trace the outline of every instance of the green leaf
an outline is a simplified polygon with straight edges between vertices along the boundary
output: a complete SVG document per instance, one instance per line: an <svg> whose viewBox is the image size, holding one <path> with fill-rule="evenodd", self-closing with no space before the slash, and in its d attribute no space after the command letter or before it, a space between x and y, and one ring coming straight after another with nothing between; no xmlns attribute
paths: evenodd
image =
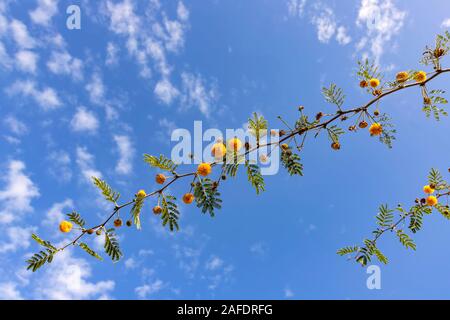
<svg viewBox="0 0 450 320"><path fill-rule="evenodd" d="M335 125L331 126L326 128L329 136L332 141L335 142L339 142L339 136L345 133L343 129L338 127Z"/></svg>
<svg viewBox="0 0 450 320"><path fill-rule="evenodd" d="M416 249L416 246L412 239L405 233L400 229L396 231L396 234L400 241L402 245L406 247L406 248L410 248L414 250Z"/></svg>
<svg viewBox="0 0 450 320"><path fill-rule="evenodd" d="M393 214L394 210L392 210L388 209L387 205L381 205L379 208L379 212L376 217L378 225L383 228L389 227L391 226L393 222L394 216Z"/></svg>
<svg viewBox="0 0 450 320"><path fill-rule="evenodd" d="M134 224L135 224L137 229L139 230L141 229L140 214L144 204L145 198L143 198L135 197L133 205L131 209L131 216L132 214Z"/></svg>
<svg viewBox="0 0 450 320"><path fill-rule="evenodd" d="M194 194L196 202L198 207L202 209L202 213L208 212L212 218L215 214L214 211L216 209L220 209L222 201L220 198L220 194L217 189L217 183L212 181L208 178L203 178L198 181L195 185L194 190Z"/></svg>
<svg viewBox="0 0 450 320"><path fill-rule="evenodd" d="M428 180L430 185L434 185L436 190L440 190L442 186L445 186L446 184L440 172L437 170L433 168L429 171Z"/></svg>
<svg viewBox="0 0 450 320"><path fill-rule="evenodd" d="M104 249L108 256L110 256L113 261L119 261L122 256L123 255L120 249L119 244L119 243L115 234L115 228L111 228L105 231L105 238Z"/></svg>
<svg viewBox="0 0 450 320"><path fill-rule="evenodd" d="M360 80L363 80L368 81L373 78L377 78L381 81L383 77L380 71L379 72L379 68L374 62L370 62L367 58L364 62L358 61L358 68L357 75ZM371 88L369 86L366 91L371 92Z"/></svg>
<svg viewBox="0 0 450 320"><path fill-rule="evenodd" d="M260 192L265 190L265 185L264 180L262 176L261 171L258 165L254 164L250 164L249 161L246 161L245 165L247 169L248 182L249 180L255 189L257 194L261 193Z"/></svg>
<svg viewBox="0 0 450 320"><path fill-rule="evenodd" d="M86 244L84 243L80 243L79 246L90 255L102 261L104 259L99 255Z"/></svg>
<svg viewBox="0 0 450 320"><path fill-rule="evenodd" d="M379 249L375 247L373 250L374 254L381 263L386 264L388 263L388 259L387 258Z"/></svg>
<svg viewBox="0 0 450 320"><path fill-rule="evenodd" d="M161 217L162 221L162 226L166 226L168 223L170 231L174 231L174 229L179 230L178 220L179 218L179 212L176 203L175 204L176 199L174 196L161 194L162 213Z"/></svg>
<svg viewBox="0 0 450 320"><path fill-rule="evenodd" d="M174 173L177 167L177 165L170 159L161 154L159 157L156 157L148 154L144 154L144 161L150 165L150 166Z"/></svg>
<svg viewBox="0 0 450 320"><path fill-rule="evenodd" d="M259 145L260 138L266 135L267 133L268 124L267 122L261 114L261 116L254 112L253 114L253 118L250 118L248 122L248 128L251 134L255 136L257 141L257 145Z"/></svg>
<svg viewBox="0 0 450 320"><path fill-rule="evenodd" d="M280 158L282 164L287 170L290 175L296 175L303 176L303 166L300 161L300 157L299 155L294 153L290 150L285 150L287 151L282 151Z"/></svg>
<svg viewBox="0 0 450 320"><path fill-rule="evenodd" d="M54 255L57 251L54 251L50 249L46 249L45 251L43 250L38 253L34 254L31 258L27 260L28 265L27 270L31 270L30 269L34 272L44 265L46 263L51 263L53 259Z"/></svg>
<svg viewBox="0 0 450 320"><path fill-rule="evenodd" d="M397 139L395 137L396 129L395 131L394 126L390 121L390 117L386 114L384 113L374 118L377 123L381 124L383 129L382 133L379 137L379 141L384 144L389 148L392 148L392 144L395 139Z"/></svg>
<svg viewBox="0 0 450 320"><path fill-rule="evenodd" d="M120 195L119 193L112 190L112 189L105 181L100 179L96 177L92 177L93 183L96 186L100 189L103 195L106 200L116 204L117 200L119 199Z"/></svg>
<svg viewBox="0 0 450 320"><path fill-rule="evenodd" d="M337 252L338 255L342 256L347 255L358 252L360 250L359 246L345 246L347 247L340 248Z"/></svg>
<svg viewBox="0 0 450 320"><path fill-rule="evenodd" d="M67 215L70 221L74 223L80 227L83 228L85 224L85 222L83 218L76 212L74 211L68 214Z"/></svg>
<svg viewBox="0 0 450 320"><path fill-rule="evenodd" d="M330 103L334 104L340 109L343 104L345 99L345 95L343 93L342 89L337 87L334 83L332 83L329 88L325 87L322 88L322 93L326 101Z"/></svg>
<svg viewBox="0 0 450 320"><path fill-rule="evenodd" d="M423 223L423 217L424 213L430 214L429 213L431 212L429 207L425 207L421 205L415 205L417 206L413 206L410 210L410 222L408 227L411 231L411 232L415 233L420 230L421 230Z"/></svg>
<svg viewBox="0 0 450 320"><path fill-rule="evenodd" d="M54 246L48 241L46 241L40 238L35 234L32 234L32 239L36 241L36 242L42 246L43 246L51 250L52 251L57 251L57 248Z"/></svg>

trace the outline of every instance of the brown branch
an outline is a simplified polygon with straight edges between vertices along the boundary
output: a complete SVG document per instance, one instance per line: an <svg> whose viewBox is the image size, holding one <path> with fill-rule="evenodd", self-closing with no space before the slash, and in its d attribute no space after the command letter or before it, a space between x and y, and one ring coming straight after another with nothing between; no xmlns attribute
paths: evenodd
<svg viewBox="0 0 450 320"><path fill-rule="evenodd" d="M364 105L346 110L339 109L335 114L331 114L331 118L327 120L309 127L292 130L289 132L277 142L273 142L262 144L258 144L253 148L249 148L242 156L246 156L252 152L256 151L261 148L273 145L278 146L283 142L297 135L307 134L309 131L326 128L328 125L344 115L354 113L367 112L368 108L385 97L402 90L418 86L424 86L431 81L440 75L445 73L450 72L450 68L439 70L429 74L431 75L423 82L414 82L396 87L382 93L371 100ZM71 245L76 245L77 241L83 237L87 232L88 229L95 229L104 228L107 223L122 209L134 203L136 200L132 200L121 205L116 205L113 211L102 224L87 229L83 229L81 234L77 236L74 240L63 246L58 251L63 250ZM175 173L174 178L161 188L149 194L147 194L145 198L150 197L156 194L161 194L164 190L177 181L185 177L197 175L196 171L182 174ZM400 219L393 227L397 225L409 215L407 214ZM220 163L220 162L216 161L210 164L212 167ZM382 233L393 228L386 228ZM378 236L375 240L376 240L380 237Z"/></svg>

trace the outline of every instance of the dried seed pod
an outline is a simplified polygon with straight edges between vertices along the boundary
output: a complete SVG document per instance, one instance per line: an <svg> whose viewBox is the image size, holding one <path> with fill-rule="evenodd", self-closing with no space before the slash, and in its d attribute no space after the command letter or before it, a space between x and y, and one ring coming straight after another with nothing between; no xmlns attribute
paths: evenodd
<svg viewBox="0 0 450 320"><path fill-rule="evenodd" d="M334 142L331 144L331 148L334 150L339 150L341 147L339 142Z"/></svg>

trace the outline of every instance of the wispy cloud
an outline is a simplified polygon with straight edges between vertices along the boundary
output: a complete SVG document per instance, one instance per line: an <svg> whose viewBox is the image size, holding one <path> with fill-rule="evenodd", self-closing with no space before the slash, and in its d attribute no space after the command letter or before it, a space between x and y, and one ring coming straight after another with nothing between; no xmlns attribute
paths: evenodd
<svg viewBox="0 0 450 320"><path fill-rule="evenodd" d="M0 222L5 223L9 223L34 210L31 204L32 200L40 196L39 189L25 172L26 167L24 162L17 160L11 160L8 164L6 172L4 172L3 177L5 183L4 187L0 190L0 201L2 209L0 209Z"/></svg>
<svg viewBox="0 0 450 320"><path fill-rule="evenodd" d="M93 112L86 109L86 108L81 106L77 108L77 110L72 119L70 124L72 129L77 132L82 132L95 133L99 126L99 122L97 118Z"/></svg>
<svg viewBox="0 0 450 320"><path fill-rule="evenodd" d="M116 144L119 155L119 159L115 168L115 171L120 174L128 174L132 172L133 168L133 163L135 152L133 145L129 136L125 135L114 135L114 140Z"/></svg>
<svg viewBox="0 0 450 320"><path fill-rule="evenodd" d="M20 95L33 98L40 107L45 110L51 110L60 107L62 104L58 95L54 89L49 87L43 87L39 89L34 81L28 80L22 81L18 80L11 85L7 90L7 94L14 95L18 94Z"/></svg>

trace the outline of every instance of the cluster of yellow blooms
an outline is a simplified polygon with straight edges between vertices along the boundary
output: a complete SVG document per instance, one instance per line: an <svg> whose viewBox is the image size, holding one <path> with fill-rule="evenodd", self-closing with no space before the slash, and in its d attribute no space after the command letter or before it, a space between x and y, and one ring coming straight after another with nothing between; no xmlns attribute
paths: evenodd
<svg viewBox="0 0 450 320"><path fill-rule="evenodd" d="M429 206L435 206L438 202L438 201L437 197L432 195L435 191L435 189L433 185L427 185L423 187L423 191L427 194L429 195L426 199L426 204Z"/></svg>
<svg viewBox="0 0 450 320"><path fill-rule="evenodd" d="M225 156L227 152L227 148L221 140L213 145L211 151L211 155L215 157L216 159L220 159L224 157ZM239 151L242 147L242 142L236 137L234 138L229 140L228 143L228 148L234 151L235 152Z"/></svg>

